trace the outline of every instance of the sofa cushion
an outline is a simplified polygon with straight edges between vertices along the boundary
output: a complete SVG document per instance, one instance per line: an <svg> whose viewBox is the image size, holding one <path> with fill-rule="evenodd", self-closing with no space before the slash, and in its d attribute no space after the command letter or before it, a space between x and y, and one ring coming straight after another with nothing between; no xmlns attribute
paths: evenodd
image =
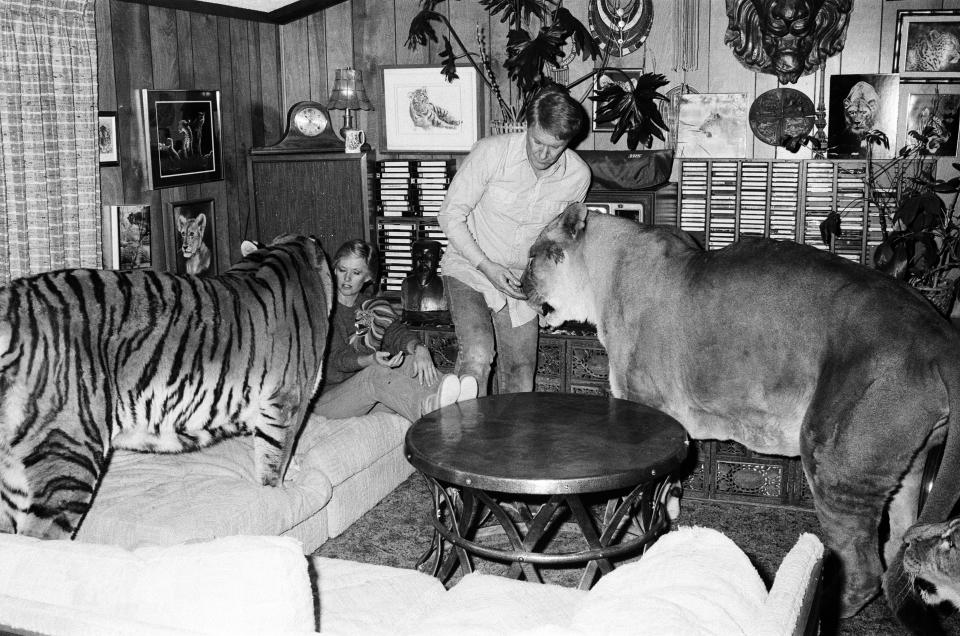
<svg viewBox="0 0 960 636"><path fill-rule="evenodd" d="M317 415L310 417L302 432L298 447L309 465L323 470L334 488L354 475L366 469L378 460L403 444L406 431L411 423L405 418L397 414L381 412L373 412L362 416L338 419L330 419Z"/></svg>
<svg viewBox="0 0 960 636"><path fill-rule="evenodd" d="M119 547L62 540L42 540L16 535L0 535L0 596L21 599L31 604L76 611L88 621L97 616L107 620L142 622L150 625L206 633L254 634L313 631L315 620L307 566L300 544L292 539L276 537L232 537L167 547L149 547L131 551ZM56 633L75 633L69 621L56 629Z"/></svg>
<svg viewBox="0 0 960 636"><path fill-rule="evenodd" d="M407 630L416 632L420 615L432 602L443 598L446 590L438 579L418 571L323 557L311 557L312 564L320 601L320 630L327 633L344 634L402 633Z"/></svg>
<svg viewBox="0 0 960 636"><path fill-rule="evenodd" d="M145 545L169 545L192 539L205 539L237 534L260 535L278 535L322 508L330 499L333 487L323 470L298 450L281 488L265 487L256 480L252 437L231 438L199 451L181 454L150 454L119 450L115 452L89 512L83 522L77 536L81 541L115 544L130 548Z"/></svg>
<svg viewBox="0 0 960 636"><path fill-rule="evenodd" d="M727 636L750 633L763 612L767 593L766 586L746 555L731 539L714 529L693 527L666 533L637 560L620 566L597 582L571 622L571 627L584 633L630 633L635 635L692 634Z"/></svg>
<svg viewBox="0 0 960 636"><path fill-rule="evenodd" d="M559 631L569 625L577 609L590 593L582 590L550 584L532 583L474 572L465 576L440 599L432 603L417 626L417 634L515 634L533 630ZM582 632L586 634L605 632L593 629Z"/></svg>

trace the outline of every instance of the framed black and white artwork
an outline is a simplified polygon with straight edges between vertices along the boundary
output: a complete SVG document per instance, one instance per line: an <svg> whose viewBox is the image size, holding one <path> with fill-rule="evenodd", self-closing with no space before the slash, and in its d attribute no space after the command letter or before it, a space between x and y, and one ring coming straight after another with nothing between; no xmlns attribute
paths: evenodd
<svg viewBox="0 0 960 636"><path fill-rule="evenodd" d="M479 138L480 117L479 80L476 70L468 66L457 67L459 78L449 83L437 65L396 65L382 67L382 80L384 92L385 142L387 152L468 152Z"/></svg>

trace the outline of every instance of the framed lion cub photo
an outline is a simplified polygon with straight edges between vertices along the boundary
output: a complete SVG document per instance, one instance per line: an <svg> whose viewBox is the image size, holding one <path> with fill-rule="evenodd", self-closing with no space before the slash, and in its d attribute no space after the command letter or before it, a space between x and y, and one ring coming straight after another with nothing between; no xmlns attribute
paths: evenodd
<svg viewBox="0 0 960 636"><path fill-rule="evenodd" d="M176 273L206 276L212 276L218 274L215 235L214 199L197 199L171 203L171 209L175 242L176 255L174 260Z"/></svg>

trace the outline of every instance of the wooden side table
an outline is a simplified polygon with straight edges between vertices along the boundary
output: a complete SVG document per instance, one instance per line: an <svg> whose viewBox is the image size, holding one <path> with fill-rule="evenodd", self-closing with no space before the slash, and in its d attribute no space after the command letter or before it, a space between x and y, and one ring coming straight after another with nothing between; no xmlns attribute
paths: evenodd
<svg viewBox="0 0 960 636"><path fill-rule="evenodd" d="M671 474L685 459L689 443L684 427L667 415L637 403L600 396L547 393L520 393L489 396L448 406L422 417L407 431L405 448L408 460L424 475L431 487L434 504L434 574L445 581L459 564L462 574L472 572L471 554L512 564L508 576L543 582L537 567L586 564L578 587L588 590L596 576L613 570L611 559L640 551L668 528L665 506ZM588 547L571 552L551 551L550 533L568 512ZM502 532L511 546L505 549L485 541L477 533L483 523ZM596 493L607 501L602 515L597 518L584 501L584 496ZM519 501L520 519L512 518L509 504ZM445 556L444 541L452 546Z"/></svg>

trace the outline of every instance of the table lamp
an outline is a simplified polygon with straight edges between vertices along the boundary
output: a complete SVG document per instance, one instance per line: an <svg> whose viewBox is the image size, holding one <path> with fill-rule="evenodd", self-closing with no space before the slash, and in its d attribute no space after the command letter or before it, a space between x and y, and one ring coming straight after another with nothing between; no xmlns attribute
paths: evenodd
<svg viewBox="0 0 960 636"><path fill-rule="evenodd" d="M359 109L371 111L375 109L366 94L362 79L361 71L351 68L343 68L335 70L335 82L329 98L328 108L344 110L344 125L340 130L340 137L346 140L346 130L356 130L353 110Z"/></svg>

